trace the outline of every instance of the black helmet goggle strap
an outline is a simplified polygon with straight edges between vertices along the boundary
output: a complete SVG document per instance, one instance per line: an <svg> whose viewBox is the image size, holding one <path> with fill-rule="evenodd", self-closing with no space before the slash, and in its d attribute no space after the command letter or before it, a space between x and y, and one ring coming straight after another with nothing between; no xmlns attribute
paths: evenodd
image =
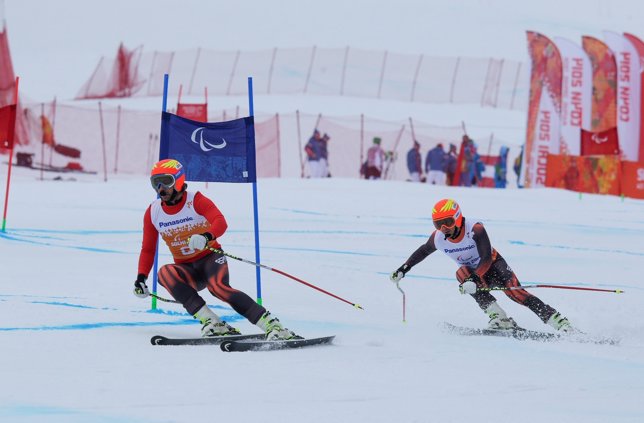
<svg viewBox="0 0 644 423"><path fill-rule="evenodd" d="M443 226L450 228L454 227L456 223L454 218L452 217L448 217L446 218L441 219L437 220L434 220L433 223L436 229L440 230Z"/></svg>
<svg viewBox="0 0 644 423"><path fill-rule="evenodd" d="M170 174L160 174L151 176L150 180L152 185L155 190L157 190L163 187L168 189L174 187L175 183L175 179L174 175Z"/></svg>

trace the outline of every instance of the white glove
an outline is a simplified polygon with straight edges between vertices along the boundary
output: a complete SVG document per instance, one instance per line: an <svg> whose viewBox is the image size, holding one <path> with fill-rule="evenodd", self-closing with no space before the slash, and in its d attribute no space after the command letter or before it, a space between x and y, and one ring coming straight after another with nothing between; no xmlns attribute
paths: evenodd
<svg viewBox="0 0 644 423"><path fill-rule="evenodd" d="M208 239L203 235L199 234L195 234L190 237L188 243L188 247L193 250L197 250L199 251L203 250L206 246L208 242Z"/></svg>
<svg viewBox="0 0 644 423"><path fill-rule="evenodd" d="M475 294L477 291L477 286L475 282L468 280L466 280L466 281L459 285L459 290L461 294Z"/></svg>

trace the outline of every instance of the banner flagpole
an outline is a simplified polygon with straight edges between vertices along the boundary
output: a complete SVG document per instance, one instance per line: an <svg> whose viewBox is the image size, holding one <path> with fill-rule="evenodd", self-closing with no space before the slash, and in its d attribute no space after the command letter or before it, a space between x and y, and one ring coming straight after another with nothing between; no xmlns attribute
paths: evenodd
<svg viewBox="0 0 644 423"><path fill-rule="evenodd" d="M259 229L258 211L257 178L254 179L256 180L252 182L253 202L254 229L255 247L255 260L257 263L261 263L260 256ZM248 77L249 114L250 117L254 117L253 90L252 77ZM256 279L257 301L258 305L262 305L261 282L261 271L260 267L256 267ZM256 162L253 164L255 168L255 174L256 172ZM253 132L254 130L254 124L253 126Z"/></svg>
<svg viewBox="0 0 644 423"><path fill-rule="evenodd" d="M14 113L13 119L13 123L9 122L12 126L13 130L8 131L7 136L8 140L11 144L8 167L8 171L6 187L5 196L4 208L2 222L2 232L6 232L6 218L8 206L8 203L12 165L14 150L15 123L16 117ZM18 98L18 91L19 77L16 77L15 83L14 100L14 104L17 108Z"/></svg>
<svg viewBox="0 0 644 423"><path fill-rule="evenodd" d="M158 264L158 256L159 242L159 238L157 235L157 243L155 251L154 263L153 268L153 278L151 308L152 310L156 310L157 306L157 299L156 292L157 294ZM162 112L167 112L167 100L169 75L164 73L164 84L163 95ZM164 159L160 156L162 155L161 148L161 143L159 149L159 160ZM163 120L161 120L162 124L163 126ZM158 199L158 193L157 196Z"/></svg>

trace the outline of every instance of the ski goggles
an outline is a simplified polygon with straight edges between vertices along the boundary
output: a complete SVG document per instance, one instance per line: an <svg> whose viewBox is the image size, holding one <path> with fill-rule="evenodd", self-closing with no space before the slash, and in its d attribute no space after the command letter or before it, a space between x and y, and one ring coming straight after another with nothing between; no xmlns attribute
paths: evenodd
<svg viewBox="0 0 644 423"><path fill-rule="evenodd" d="M156 190L160 189L162 187L168 189L174 187L176 181L174 175L168 174L157 174L159 175L154 175L150 177L152 187Z"/></svg>
<svg viewBox="0 0 644 423"><path fill-rule="evenodd" d="M443 226L449 229L454 228L456 223L454 218L452 217L448 217L446 218L441 219L437 220L434 220L433 223L436 229L440 230L444 227Z"/></svg>

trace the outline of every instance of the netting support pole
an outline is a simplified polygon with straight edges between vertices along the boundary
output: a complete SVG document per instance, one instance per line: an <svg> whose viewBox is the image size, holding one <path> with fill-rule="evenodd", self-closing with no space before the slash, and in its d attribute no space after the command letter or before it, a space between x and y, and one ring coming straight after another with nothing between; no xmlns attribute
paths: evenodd
<svg viewBox="0 0 644 423"><path fill-rule="evenodd" d="M279 113L276 113L275 117L276 119L276 126L277 144L277 148L278 152L277 156L278 162L278 173L277 177L281 177L281 141L280 122Z"/></svg>
<svg viewBox="0 0 644 423"><path fill-rule="evenodd" d="M480 107L484 107L485 105L485 99L486 93L488 90L490 80L492 76L493 58L489 58L488 63L487 71L486 75L484 79L484 84L481 95L480 103Z"/></svg>
<svg viewBox="0 0 644 423"><path fill-rule="evenodd" d="M500 59L500 68L498 71L496 82L495 90L494 103L494 107L498 109L499 94L501 83L501 79L504 67L505 61L505 59Z"/></svg>
<svg viewBox="0 0 644 423"><path fill-rule="evenodd" d="M116 138L115 160L114 169L114 173L117 174L118 168L119 151L120 139L120 133L121 113L121 105L117 106L117 117Z"/></svg>
<svg viewBox="0 0 644 423"><path fill-rule="evenodd" d="M383 58L379 83L377 98L381 99L381 94L384 78L387 60L388 55L388 51L385 50Z"/></svg>
<svg viewBox="0 0 644 423"><path fill-rule="evenodd" d="M307 74L303 91L303 93L306 93L308 89L309 82L311 77L313 66L316 54L316 46L313 46L312 51L311 57Z"/></svg>
<svg viewBox="0 0 644 423"><path fill-rule="evenodd" d="M274 66L275 61L278 50L276 46L273 50L273 52L269 69L268 79L267 90L267 94L271 94L271 87L273 74Z"/></svg>
<svg viewBox="0 0 644 423"><path fill-rule="evenodd" d="M517 68L513 90L512 91L512 95L510 105L510 110L513 110L514 103L517 90L518 83L522 64L523 63L519 62Z"/></svg>
<svg viewBox="0 0 644 423"><path fill-rule="evenodd" d="M101 133L101 137L103 157L104 182L107 182L107 169L106 150L105 133L104 129L104 125L102 109L102 104L99 100L98 104Z"/></svg>
<svg viewBox="0 0 644 423"><path fill-rule="evenodd" d="M196 73L198 66L199 61L200 57L201 49L200 46L197 50L197 52L190 81L188 89L188 95L192 95L193 84Z"/></svg>
<svg viewBox="0 0 644 423"><path fill-rule="evenodd" d="M454 70L453 75L450 93L450 103L454 103L454 94L456 83L457 76L460 64L460 56L457 58Z"/></svg>
<svg viewBox="0 0 644 423"><path fill-rule="evenodd" d="M299 110L296 110L296 120L298 136L298 149L300 161L301 169L301 178L304 178L304 174L305 166L304 159L302 153L302 140L301 133L300 114Z"/></svg>
<svg viewBox="0 0 644 423"><path fill-rule="evenodd" d="M344 89L347 67L349 52L350 49L348 45L345 50L344 60L342 72L341 84L340 91L340 95L344 95Z"/></svg>
<svg viewBox="0 0 644 423"><path fill-rule="evenodd" d="M361 114L360 117L360 163L358 169L362 169L362 166L364 162L364 114Z"/></svg>
<svg viewBox="0 0 644 423"><path fill-rule="evenodd" d="M240 50L238 50L235 57L231 71L230 75L227 89L226 94L228 97L231 93L231 89L234 78L236 71L237 66L240 55Z"/></svg>
<svg viewBox="0 0 644 423"><path fill-rule="evenodd" d="M419 57L414 76L412 83L411 97L409 101L414 102L415 98L416 87L419 74L423 60L424 55L422 53Z"/></svg>

